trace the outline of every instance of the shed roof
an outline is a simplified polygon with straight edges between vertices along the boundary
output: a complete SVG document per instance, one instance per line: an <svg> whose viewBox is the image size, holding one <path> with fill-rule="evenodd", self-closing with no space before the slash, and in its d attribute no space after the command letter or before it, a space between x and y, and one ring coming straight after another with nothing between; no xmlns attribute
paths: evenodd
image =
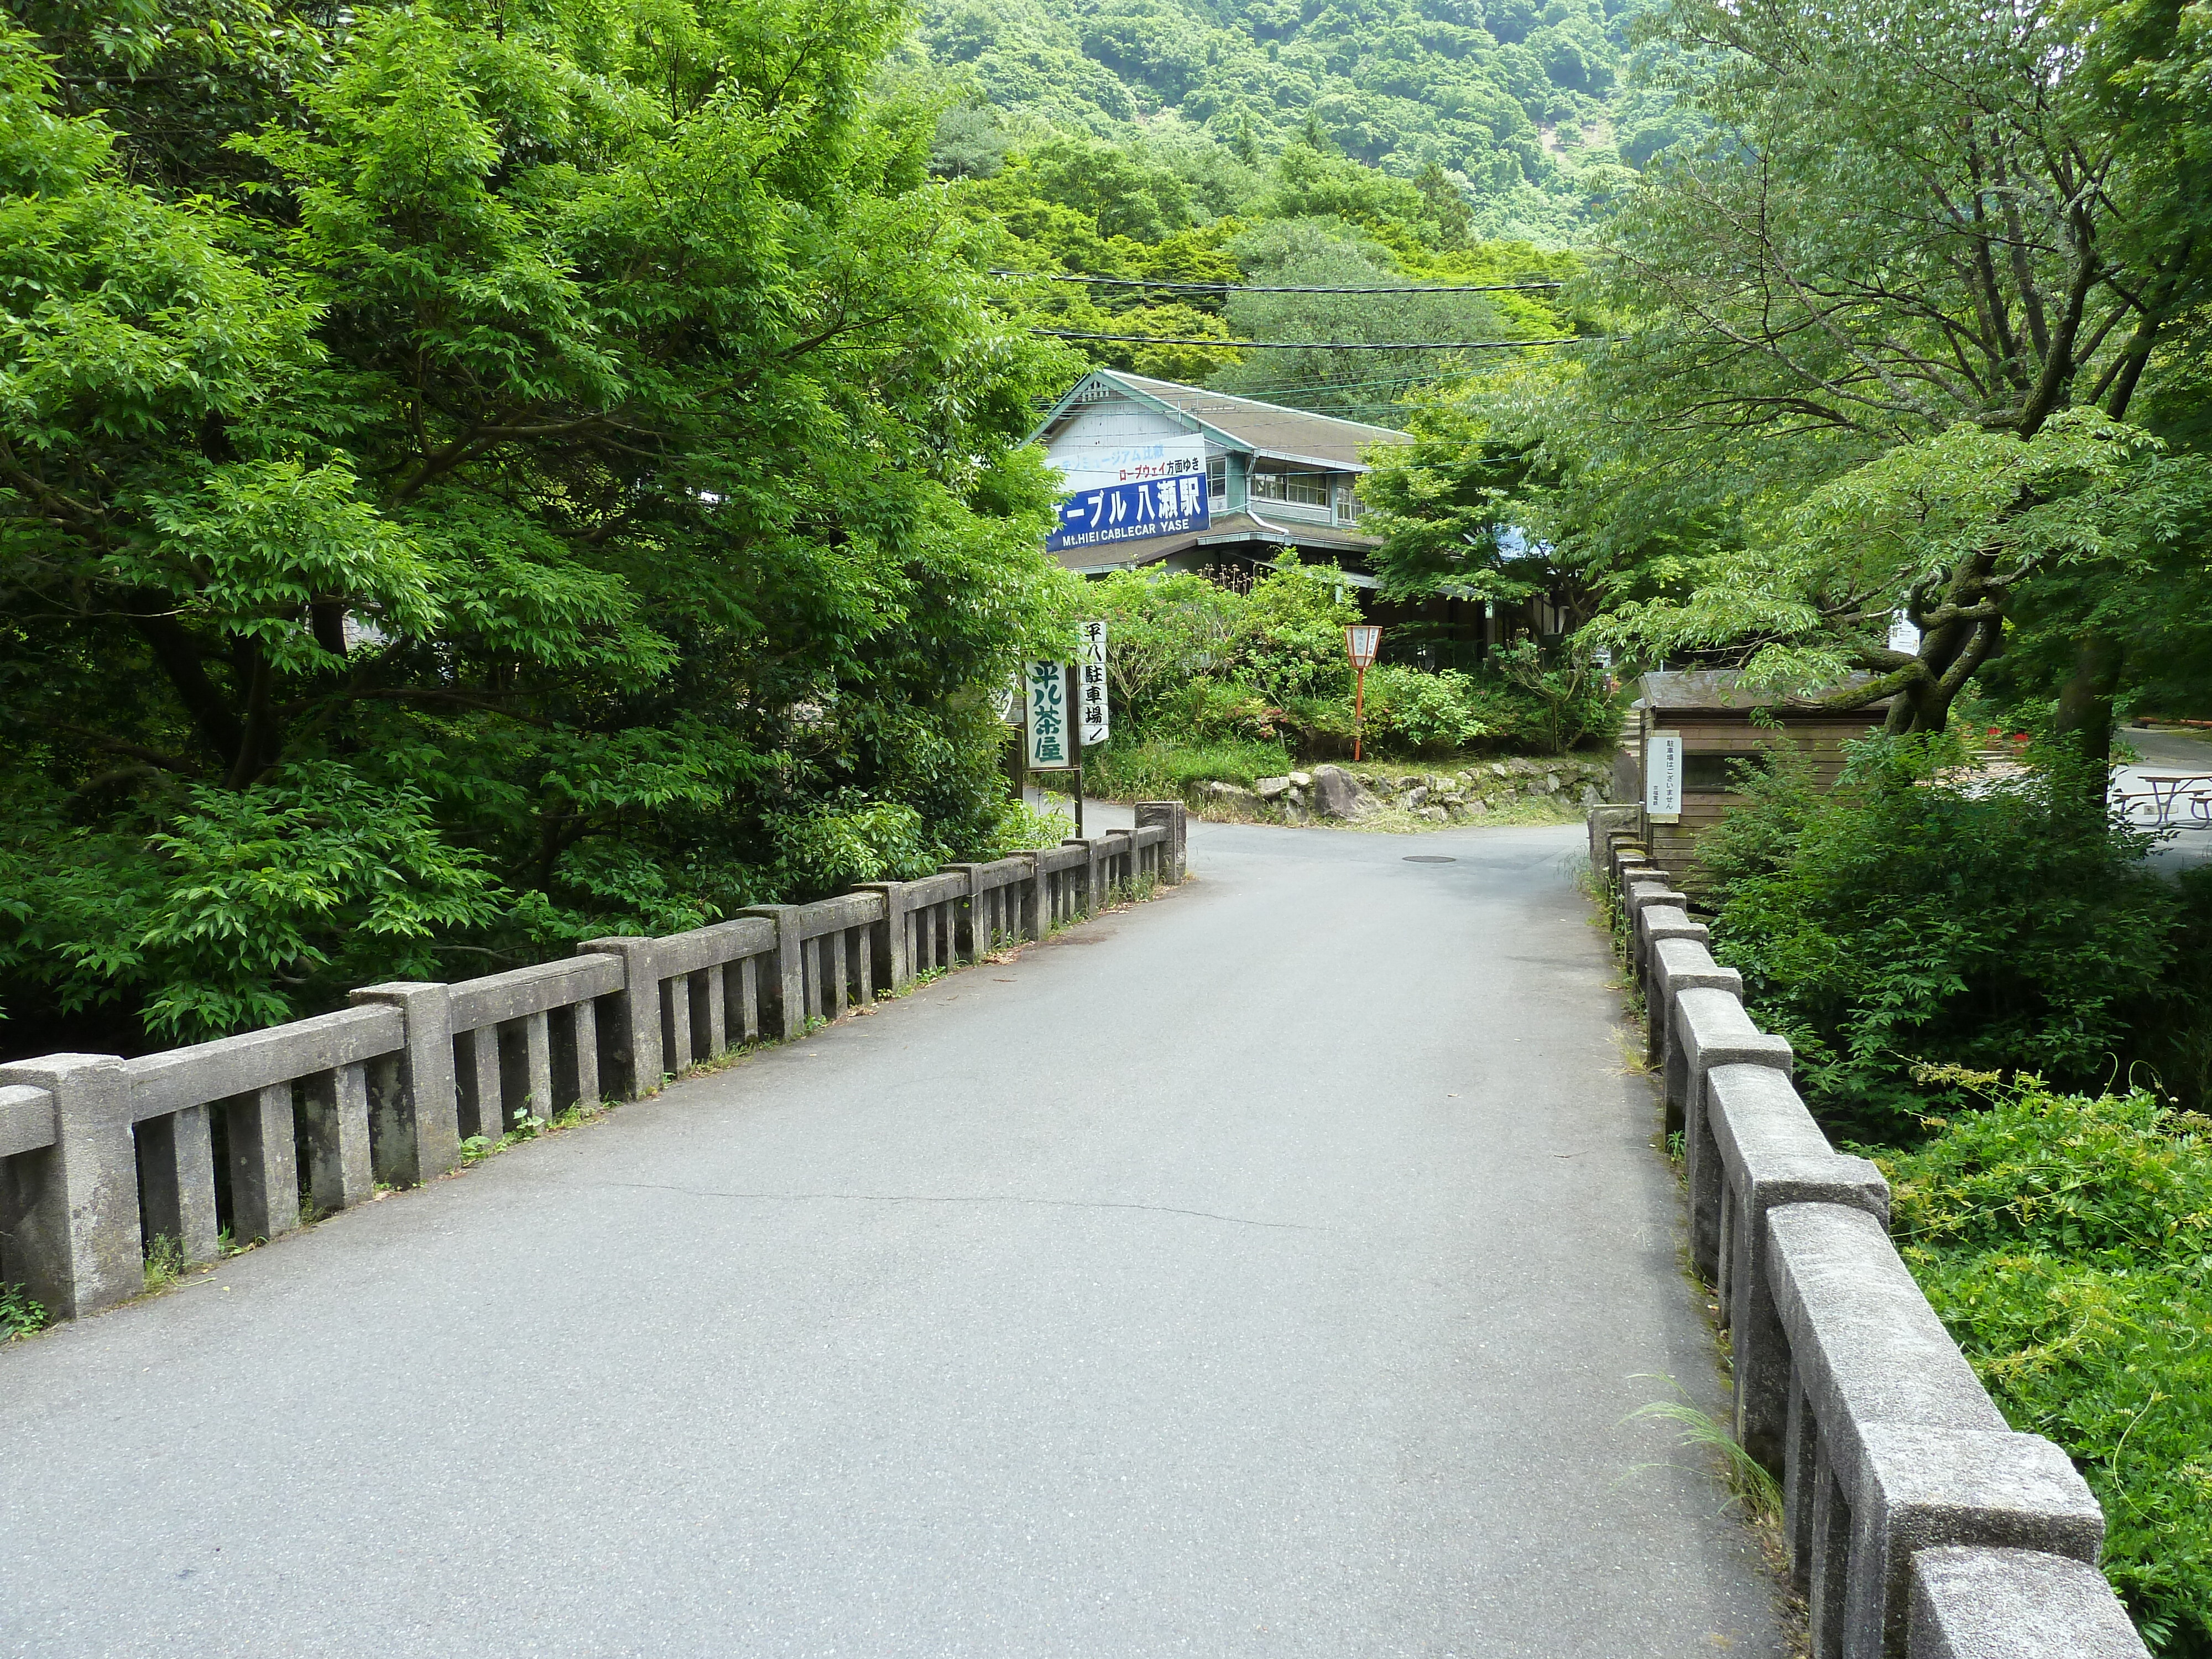
<svg viewBox="0 0 2212 1659"><path fill-rule="evenodd" d="M1820 709L1809 700L1765 688L1746 688L1738 670L1697 670L1649 672L1641 678L1642 704L1656 711L1747 712L1761 708L1780 708L1802 714L1872 714L1887 708L1888 698L1881 699L1854 710ZM1854 672L1814 696L1823 696L1871 683L1873 676Z"/></svg>

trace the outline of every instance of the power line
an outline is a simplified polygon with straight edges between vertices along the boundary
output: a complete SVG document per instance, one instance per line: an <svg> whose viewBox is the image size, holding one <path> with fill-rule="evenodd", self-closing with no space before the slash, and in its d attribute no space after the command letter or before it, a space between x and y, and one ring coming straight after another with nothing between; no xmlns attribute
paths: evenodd
<svg viewBox="0 0 2212 1659"><path fill-rule="evenodd" d="M1187 283L1117 278L1085 275L1042 273L994 270L989 275L1004 277L1039 277L1055 282L1183 292L1212 293L1239 292L1370 295L1400 295L1477 293L1558 289L1564 285L1559 280L1477 285L1406 286L1260 285L1224 283Z"/></svg>
<svg viewBox="0 0 2212 1659"><path fill-rule="evenodd" d="M1032 327L1032 334L1073 340L1130 343L1194 345L1243 349L1268 349L1325 350L1468 350L1559 345L1577 343L1579 337L1513 340L1442 342L1284 342L1090 332Z"/></svg>
<svg viewBox="0 0 2212 1659"><path fill-rule="evenodd" d="M1248 398L1255 398L1305 392L1319 392L1421 386L1448 378L1469 378L1490 373L1486 368L1440 368L1421 375L1385 379L1362 379L1349 382L1334 381L1305 382L1273 386L1264 386L1222 394ZM1378 404L1375 407L1389 407L1396 405Z"/></svg>

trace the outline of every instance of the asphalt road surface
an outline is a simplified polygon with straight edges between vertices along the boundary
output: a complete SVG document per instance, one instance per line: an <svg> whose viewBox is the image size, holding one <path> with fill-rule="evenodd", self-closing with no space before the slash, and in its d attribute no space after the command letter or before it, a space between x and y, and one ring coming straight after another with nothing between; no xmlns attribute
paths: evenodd
<svg viewBox="0 0 2212 1659"><path fill-rule="evenodd" d="M833 1029L240 1258L176 1291L0 1352L0 1653L48 1656L1129 1656L1622 1659L1781 1652L1769 1578L1709 1473L1635 1407L1683 1388L1715 1401L1713 1347L1678 1261L1679 1206L1645 1081L1626 1074L1604 944L1571 884L1580 829L1455 830L1418 837L1194 824L1194 884Z"/></svg>

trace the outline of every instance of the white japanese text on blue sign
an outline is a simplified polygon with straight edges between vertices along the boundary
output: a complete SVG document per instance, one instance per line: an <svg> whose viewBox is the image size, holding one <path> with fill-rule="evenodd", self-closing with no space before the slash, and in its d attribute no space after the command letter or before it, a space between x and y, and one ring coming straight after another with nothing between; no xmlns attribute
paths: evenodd
<svg viewBox="0 0 2212 1659"><path fill-rule="evenodd" d="M1060 503L1058 524L1048 540L1048 550L1056 551L1204 530L1210 524L1204 474L1189 474L1112 485L1080 492Z"/></svg>

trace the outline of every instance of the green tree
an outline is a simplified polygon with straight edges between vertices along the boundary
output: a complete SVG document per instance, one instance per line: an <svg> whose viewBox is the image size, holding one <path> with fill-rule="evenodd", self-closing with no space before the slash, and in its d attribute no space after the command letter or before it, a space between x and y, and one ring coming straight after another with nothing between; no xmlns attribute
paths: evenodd
<svg viewBox="0 0 2212 1659"><path fill-rule="evenodd" d="M2029 583L2082 556L2130 491L2113 458L2142 454L2118 428L2157 351L2187 348L2206 296L2207 247L2186 203L2202 201L2200 120L2174 102L2179 73L2143 95L2140 60L2117 61L2102 8L1993 12L1954 5L1739 8L1684 0L1664 14L1678 94L1713 127L1711 140L1656 162L1621 206L1589 301L1618 325L1609 343L1558 386L1548 424L1594 479L1660 475L1679 493L1732 500L1731 541L1682 601L1650 605L1606 626L1616 646L1650 657L1695 647L1756 653L1760 672L1808 683L1852 666L1870 677L1844 701L1890 697L1893 732L1939 730L1960 690L2002 647L2007 618ZM2111 651L2088 630L2061 717L2094 756L2105 744ZM1917 650L1888 647L1889 619L1901 610L1921 626ZM2135 37L2174 36L2151 12L2127 12Z"/></svg>
<svg viewBox="0 0 2212 1659"><path fill-rule="evenodd" d="M369 11L317 39L299 79L246 76L280 106L248 127L226 126L255 100L213 100L201 132L162 137L175 179L142 167L131 149L170 94L141 94L177 60L132 60L116 71L118 122L64 109L58 92L106 62L88 13L55 17L51 38L0 32L8 229L0 250L0 702L9 732L10 905L0 954L12 1014L108 1008L103 1040L200 1033L311 1006L331 989L315 960L366 970L358 948L389 921L390 965L422 968L428 950L517 960L604 927L688 926L752 898L850 876L850 863L786 855L837 817L889 864L921 856L884 826L888 805L930 827L923 851L983 844L996 832L998 732L976 688L1049 639L1067 612L1067 580L1039 552L1051 485L1024 439L1036 399L1067 374L1066 356L995 308L994 243L926 173L933 107L868 91L900 24L857 3L771 3L735 9L548 5ZM257 1001L191 953L246 914L297 943ZM136 903L96 951L54 937L40 920L94 862ZM411 805L381 830L352 805L363 793Z"/></svg>

